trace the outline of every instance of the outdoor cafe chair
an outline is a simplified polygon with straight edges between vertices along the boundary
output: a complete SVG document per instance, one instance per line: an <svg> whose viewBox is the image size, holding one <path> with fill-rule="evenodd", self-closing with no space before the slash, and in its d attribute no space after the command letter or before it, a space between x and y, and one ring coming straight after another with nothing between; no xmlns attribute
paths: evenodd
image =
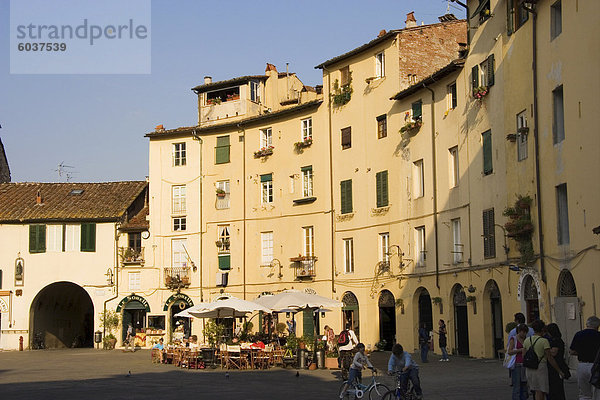
<svg viewBox="0 0 600 400"><path fill-rule="evenodd" d="M242 354L240 345L227 345L225 353L225 368L228 369L232 368L233 369L246 369L248 366L248 358Z"/></svg>

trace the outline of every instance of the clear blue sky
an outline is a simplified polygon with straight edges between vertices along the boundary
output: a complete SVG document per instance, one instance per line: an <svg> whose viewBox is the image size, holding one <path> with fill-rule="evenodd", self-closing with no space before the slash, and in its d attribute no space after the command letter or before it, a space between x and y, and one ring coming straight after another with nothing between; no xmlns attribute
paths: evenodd
<svg viewBox="0 0 600 400"><path fill-rule="evenodd" d="M74 167L73 181L144 180L148 170L148 141L143 135L162 123L167 129L195 124L197 119L196 98L190 88L201 83L205 75L221 80L237 76L263 73L267 61L274 64L283 72L287 61L306 85L321 84L321 71L313 68L319 63L371 40L383 29L403 28L407 12L414 11L418 22L433 23L446 12L447 2L442 0L357 1L353 0L301 1L226 1L152 0L152 72L148 75L10 75L9 70L9 0L0 0L0 133L10 164L13 181L65 181L55 171L61 162ZM464 18L464 10L452 3L450 11L460 18Z"/></svg>

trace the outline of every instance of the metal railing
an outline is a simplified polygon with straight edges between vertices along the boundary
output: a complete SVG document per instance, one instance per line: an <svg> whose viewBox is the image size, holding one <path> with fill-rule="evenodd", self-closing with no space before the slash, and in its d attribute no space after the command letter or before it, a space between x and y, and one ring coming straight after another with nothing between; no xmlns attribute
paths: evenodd
<svg viewBox="0 0 600 400"><path fill-rule="evenodd" d="M191 282L191 278L190 267L164 267L165 287L172 289L178 289L182 288L189 287Z"/></svg>
<svg viewBox="0 0 600 400"><path fill-rule="evenodd" d="M119 257L120 255L122 265L127 265L144 264L145 259L144 258L144 246L138 249L127 247L119 247Z"/></svg>
<svg viewBox="0 0 600 400"><path fill-rule="evenodd" d="M295 265L295 279L300 279L313 278L316 276L315 263L317 258L313 256L307 256L294 261Z"/></svg>

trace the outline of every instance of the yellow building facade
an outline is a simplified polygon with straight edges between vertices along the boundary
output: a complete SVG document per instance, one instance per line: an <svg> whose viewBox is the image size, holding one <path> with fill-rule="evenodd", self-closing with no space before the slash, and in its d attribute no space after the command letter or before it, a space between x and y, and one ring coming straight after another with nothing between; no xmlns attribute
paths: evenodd
<svg viewBox="0 0 600 400"><path fill-rule="evenodd" d="M158 267L186 269L190 282L179 289L195 300L208 300L224 292L248 299L289 288L312 291L343 301L345 306L318 319L338 332L348 323L371 349L384 339L387 349L394 342L417 349L419 324L436 331L439 318L448 324L448 349L465 356L494 357L505 347L505 327L516 312L558 323L568 340L598 305L595 294L598 236L591 230L598 225L598 187L587 182L598 182L598 138L593 135L595 96L581 85L598 85L583 79L585 65L595 65L596 51L582 52L581 47L598 48L597 35L584 35L584 29L597 29L591 20L597 5L539 1L527 11L517 1L469 1L467 21L445 15L438 24L416 26L410 13L404 29L381 33L369 43L317 65L323 72L323 86L307 87L293 74L281 73L268 63L265 74L197 85L199 122L197 126L150 132L150 241ZM312 331L309 316L299 323L301 331ZM179 162L183 143L186 151L186 164Z"/></svg>

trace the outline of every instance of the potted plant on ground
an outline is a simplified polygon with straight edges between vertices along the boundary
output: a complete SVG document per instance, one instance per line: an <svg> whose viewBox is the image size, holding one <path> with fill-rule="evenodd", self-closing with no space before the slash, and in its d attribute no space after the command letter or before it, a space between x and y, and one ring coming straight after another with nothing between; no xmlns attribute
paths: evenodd
<svg viewBox="0 0 600 400"><path fill-rule="evenodd" d="M339 353L338 349L337 344L332 349L326 352L325 365L326 368L331 369L338 369L338 361Z"/></svg>
<svg viewBox="0 0 600 400"><path fill-rule="evenodd" d="M114 311L110 310L106 310L100 313L100 321L101 327L103 327L108 334L103 338L103 348L106 350L110 350L114 349L116 344L117 340L113 333L118 327L120 322L120 314Z"/></svg>

